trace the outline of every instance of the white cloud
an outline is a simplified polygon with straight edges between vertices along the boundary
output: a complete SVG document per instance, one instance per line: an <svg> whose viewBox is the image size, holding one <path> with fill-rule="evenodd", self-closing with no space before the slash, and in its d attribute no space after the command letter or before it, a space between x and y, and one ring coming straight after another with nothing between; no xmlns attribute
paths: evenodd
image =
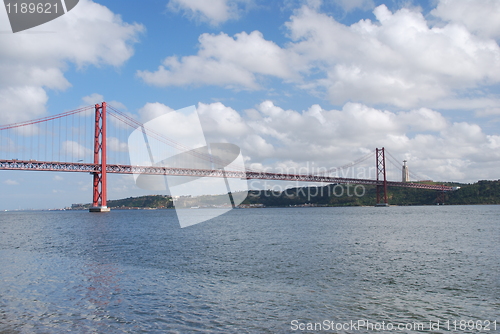
<svg viewBox="0 0 500 334"><path fill-rule="evenodd" d="M205 133L205 137L209 143L226 142L228 137L232 139L242 137L248 133L249 129L245 122L241 117L238 112L231 108L224 106L221 102L209 104L199 103L197 109L202 127Z"/></svg>
<svg viewBox="0 0 500 334"><path fill-rule="evenodd" d="M118 138L114 137L108 137L107 140L107 146L108 150L118 152L128 152L128 144L120 141Z"/></svg>
<svg viewBox="0 0 500 334"><path fill-rule="evenodd" d="M413 131L439 131L445 129L447 125L446 119L439 113L430 109L426 108L420 108L420 109L409 111L411 112L401 112L399 115L405 125L406 124Z"/></svg>
<svg viewBox="0 0 500 334"><path fill-rule="evenodd" d="M166 114L175 110L161 103L157 102L153 103L147 103L138 111L140 120L143 124L151 120Z"/></svg>
<svg viewBox="0 0 500 334"><path fill-rule="evenodd" d="M135 117L131 113L126 111L127 107L122 103L118 101L106 101L103 95L96 93L94 93L87 96L82 97L83 104L82 107L92 106L96 104L101 104L102 102L106 102L108 107L108 115L110 115L109 107L115 108L121 112L132 118ZM126 124L127 123L121 121L117 118L111 115L111 117L107 117L108 125L112 125L118 129L130 129L130 125ZM83 117L87 117L95 115L95 109L89 109L78 114Z"/></svg>
<svg viewBox="0 0 500 334"><path fill-rule="evenodd" d="M248 34L244 32L236 34L234 38L222 33L216 35L204 33L199 37L200 49L196 56L187 56L180 59L174 56L166 58L156 72L144 71L138 71L137 75L149 84L159 86L212 85L253 90L260 88L257 77L259 75L268 75L288 79L294 76L290 66L294 56L271 41L265 40L262 34L256 30Z"/></svg>
<svg viewBox="0 0 500 334"><path fill-rule="evenodd" d="M61 145L61 150L64 155L66 155L65 159L67 160L65 161L73 161L79 159L83 159L93 157L93 150L89 148L87 148L80 144L76 142L67 140L68 141L64 141Z"/></svg>
<svg viewBox="0 0 500 334"><path fill-rule="evenodd" d="M266 159L273 158L275 154L275 150L272 144L269 143L264 139L260 136L255 134L250 134L245 140L242 144L241 150L242 149L244 154L248 157L249 156L260 159ZM258 163L256 164L263 165Z"/></svg>
<svg viewBox="0 0 500 334"><path fill-rule="evenodd" d="M378 22L363 20L350 26L342 25L330 17L306 7L302 7L287 24L294 43L289 47L302 57L312 73L320 70L327 75L323 78L307 81L304 87L325 90L328 98L333 104L340 104L352 100L372 104L390 104L405 108L424 105L453 95L456 90L478 87L486 83L494 83L500 81L500 49L496 42L473 35L463 27L451 23L440 28L431 27L420 12L404 8L394 13L390 12L384 4L373 10Z"/></svg>
<svg viewBox="0 0 500 334"><path fill-rule="evenodd" d="M64 179L64 178L58 175L57 175L53 177L53 180L56 181L63 181Z"/></svg>
<svg viewBox="0 0 500 334"><path fill-rule="evenodd" d="M104 101L104 96L100 94L96 93L93 93L93 94L86 96L83 97L82 100L86 105L92 105L99 104Z"/></svg>
<svg viewBox="0 0 500 334"><path fill-rule="evenodd" d="M113 100L111 101L106 101L103 95L96 93L94 93L87 96L82 97L82 101L84 102L85 106L90 105L100 104L103 102L107 102L107 104L113 106L113 107L118 109L121 111L127 110L127 107L122 103L118 101Z"/></svg>
<svg viewBox="0 0 500 334"><path fill-rule="evenodd" d="M19 185L19 182L18 182L14 180L8 179L4 181L4 184L9 185Z"/></svg>
<svg viewBox="0 0 500 334"><path fill-rule="evenodd" d="M479 2L474 0L440 0L437 7L430 13L444 20L463 25L469 29L470 31L487 37L496 38L500 38L500 2L496 0L483 0Z"/></svg>
<svg viewBox="0 0 500 334"><path fill-rule="evenodd" d="M45 105L48 100L48 96L43 88L34 86L14 86L12 87L8 87L0 88L0 124L9 124L36 118L41 117L46 111Z"/></svg>
<svg viewBox="0 0 500 334"><path fill-rule="evenodd" d="M269 101L264 101L251 110L247 110L245 116L221 103L205 104L199 103L198 109L202 123L211 118L211 124L203 124L207 135L238 145L241 149L248 167L254 169L272 168L284 170L289 167L312 171L322 167L327 169L342 166L358 159L377 148L385 147L401 164L404 159L408 160L412 172L421 175L420 178L444 181L455 181L470 182L479 179L498 179L496 164L500 163L500 136L485 134L479 125L467 122L450 122L439 112L426 108L395 112L373 108L359 103L347 103L340 109L325 110L318 105L313 105L305 111L286 110ZM394 166L391 170L390 179L400 180L401 170ZM373 158L363 163L366 170L376 167ZM150 104L148 108L154 108L166 110L171 108L161 104ZM173 132L166 137L176 138ZM230 129L233 123L235 129Z"/></svg>
<svg viewBox="0 0 500 334"><path fill-rule="evenodd" d="M71 86L70 82L63 76L70 63L75 64L79 69L83 69L87 66L101 66L105 65L120 66L133 55L133 45L137 40L138 34L145 29L142 25L124 23L121 18L105 7L89 0L81 0L76 8L57 19L24 32L13 34L1 34L0 39L0 122L17 122L42 116L45 112L45 106L47 102L47 90L64 90ZM0 30L9 32L10 28L6 12L2 6L0 10Z"/></svg>
<svg viewBox="0 0 500 334"><path fill-rule="evenodd" d="M476 111L476 116L480 117L484 117L494 115L500 115L500 107L491 107L482 109ZM499 104L500 106L500 103Z"/></svg>
<svg viewBox="0 0 500 334"><path fill-rule="evenodd" d="M110 100L112 101L106 101L108 105L109 105L123 112L127 110L128 109L125 104L124 104L120 102L115 100Z"/></svg>
<svg viewBox="0 0 500 334"><path fill-rule="evenodd" d="M192 19L208 23L215 26L232 19L237 19L241 10L251 4L252 1L248 0L212 0L208 1L204 0L170 0L167 6L169 9L175 12L183 11L185 15Z"/></svg>
<svg viewBox="0 0 500 334"><path fill-rule="evenodd" d="M374 9L375 21L364 19L349 26L339 23L332 17L319 11L320 6L303 6L294 13L286 24L290 41L282 47L267 39L258 30L251 33L242 32L231 37L223 33L217 35L201 34L199 50L196 55L179 57L175 56L167 57L156 71L138 71L137 75L150 85L163 86L214 85L234 89L254 90L263 88L266 77L274 77L303 89L323 96L335 105L341 105L349 101L359 102L371 105L391 105L400 108L430 107L467 109L473 104L477 108L497 107L498 100L489 93L487 88L500 82L500 48L496 41L465 26L454 22L433 26L418 9L404 8L392 13L384 4ZM490 1L486 4L473 2L478 14L492 6ZM464 91L468 91L467 98L457 97ZM496 9L491 8L493 17Z"/></svg>
<svg viewBox="0 0 500 334"><path fill-rule="evenodd" d="M172 156L175 154L184 152L191 149L201 147L206 145L198 115L194 112L195 108L191 108L175 110L161 103L148 103L139 110L139 119L146 127L146 132L149 137L149 144L154 156L158 156L163 160L166 154L161 150L166 146L169 151L167 155ZM129 144L136 144L136 139L129 136ZM142 134L138 137L142 140Z"/></svg>

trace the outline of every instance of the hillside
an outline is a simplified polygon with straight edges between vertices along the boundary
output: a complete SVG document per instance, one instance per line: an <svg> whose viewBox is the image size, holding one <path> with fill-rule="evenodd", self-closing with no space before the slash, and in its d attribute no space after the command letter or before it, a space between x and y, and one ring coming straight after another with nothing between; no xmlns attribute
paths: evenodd
<svg viewBox="0 0 500 334"><path fill-rule="evenodd" d="M347 186L343 186L344 193L341 197L341 188L335 188L335 185L329 185L324 187L316 189L300 188L289 189L287 192L279 193L268 191L251 191L244 204L252 204L259 203L268 206L284 206L309 204L323 206L370 206L376 204L376 186L364 186L365 191L364 196L356 196L354 187L350 185L350 193L347 195ZM454 186L460 186L461 188L455 191L447 192L445 196L445 204L450 205L485 204L500 204L500 180L495 181L482 181L472 184L447 184ZM389 187L388 192L388 200L390 205L435 205L437 202L437 192L431 190L393 187ZM362 195L362 188L358 188L357 194Z"/></svg>
<svg viewBox="0 0 500 334"><path fill-rule="evenodd" d="M463 185L462 188L457 191L450 193L447 200L447 204L459 204L463 205L468 204L500 204L500 180L493 181L481 180L476 183L467 185Z"/></svg>
<svg viewBox="0 0 500 334"><path fill-rule="evenodd" d="M242 203L242 207L264 206L268 207L311 206L373 206L376 202L376 186L362 186L328 185L323 187L313 188L304 187L289 189L285 192L275 192L267 190L258 191L254 190L250 191L247 197ZM448 184L462 187L458 190L446 193L445 204L450 205L489 204L500 204L500 180L492 181L483 180L473 184ZM389 187L388 192L389 205L436 205L437 192L430 190L406 188ZM123 208L173 208L172 197L160 195L145 196L108 201L108 207L116 209ZM225 196L213 196L212 201L207 196L203 196L203 201L214 206L224 204ZM178 206L189 207L196 203L196 198L185 197L177 200ZM88 209L91 204L73 204L72 209Z"/></svg>
<svg viewBox="0 0 500 334"><path fill-rule="evenodd" d="M169 208L173 207L172 200L170 196L156 195L148 195L150 196L132 197L116 200L107 200L107 206L113 209L126 208ZM87 204L73 204L71 208L76 210L83 209L87 209L92 205L89 203Z"/></svg>

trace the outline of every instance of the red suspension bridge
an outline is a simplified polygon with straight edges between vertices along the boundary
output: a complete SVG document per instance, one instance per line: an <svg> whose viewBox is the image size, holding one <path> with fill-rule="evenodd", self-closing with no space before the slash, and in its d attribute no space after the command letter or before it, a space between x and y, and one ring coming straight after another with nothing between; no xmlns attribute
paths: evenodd
<svg viewBox="0 0 500 334"><path fill-rule="evenodd" d="M332 176L329 172L310 174L275 173L250 170L242 166L233 170L184 168L156 166L141 166L131 165L125 153L128 153L127 144L119 139L129 134L130 130L141 129L144 135L147 131L164 144L165 148L187 150L181 144L159 133L146 129L143 124L132 117L103 102L94 106L85 107L55 115L23 122L0 126L0 170L75 172L85 172L93 175L93 195L91 212L99 212L110 211L107 207L107 174L140 174L177 176L230 178L344 184L376 185L377 205L388 205L388 187L402 187L434 190L438 191L438 201L443 201L443 193L455 189L449 186L414 182L388 181L386 163L388 161L399 168L403 166L383 148L378 148L373 152L347 165L335 169L336 171L345 169L366 161L371 157L375 156L375 178L352 178ZM89 125L88 116L93 116L93 122ZM211 155L206 159L214 159Z"/></svg>

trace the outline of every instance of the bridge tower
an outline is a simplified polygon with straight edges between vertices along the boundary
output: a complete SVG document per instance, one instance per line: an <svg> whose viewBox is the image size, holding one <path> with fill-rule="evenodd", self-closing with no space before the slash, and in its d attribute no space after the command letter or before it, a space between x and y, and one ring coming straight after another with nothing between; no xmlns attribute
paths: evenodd
<svg viewBox="0 0 500 334"><path fill-rule="evenodd" d="M436 204L439 205L443 205L445 204L446 196L446 192L444 191L438 191L437 193Z"/></svg>
<svg viewBox="0 0 500 334"><path fill-rule="evenodd" d="M377 182L376 191L377 201L376 206L388 206L387 183L386 167L385 160L385 151L384 147L380 149L376 148L376 155L377 177ZM383 202L380 201L383 199Z"/></svg>
<svg viewBox="0 0 500 334"><path fill-rule="evenodd" d="M109 212L110 210L107 206L107 191L106 159L106 102L102 102L102 105L96 104L95 107L95 126L94 149L94 164L96 169L93 173L93 198L92 207L88 210L91 212Z"/></svg>

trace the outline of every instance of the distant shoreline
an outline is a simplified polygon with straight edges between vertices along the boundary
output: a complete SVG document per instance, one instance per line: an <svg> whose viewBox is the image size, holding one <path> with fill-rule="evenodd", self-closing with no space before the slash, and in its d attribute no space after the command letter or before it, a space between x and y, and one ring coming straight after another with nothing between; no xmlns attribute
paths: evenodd
<svg viewBox="0 0 500 334"><path fill-rule="evenodd" d="M278 208L301 207L371 207L376 205L376 186L365 186L363 196L336 196L332 189L336 185L327 185L311 191L311 187L290 188L283 192L277 192L270 190L250 190L244 201L237 207L242 209L253 208ZM149 195L145 196L132 197L108 201L107 206L113 210L160 210L178 208L231 208L231 204L227 202L227 195L205 196L192 197L184 196L174 198L164 195ZM495 205L500 204L500 180L489 181L483 180L472 184L459 184L461 189L444 193L444 205ZM417 206L442 205L437 199L437 192L432 190L404 188L393 187L388 190L388 206ZM14 209L3 210L3 212L46 211L81 211L90 209L91 203L84 204L74 204L70 207L45 209ZM203 198L203 205L197 204L197 198Z"/></svg>

